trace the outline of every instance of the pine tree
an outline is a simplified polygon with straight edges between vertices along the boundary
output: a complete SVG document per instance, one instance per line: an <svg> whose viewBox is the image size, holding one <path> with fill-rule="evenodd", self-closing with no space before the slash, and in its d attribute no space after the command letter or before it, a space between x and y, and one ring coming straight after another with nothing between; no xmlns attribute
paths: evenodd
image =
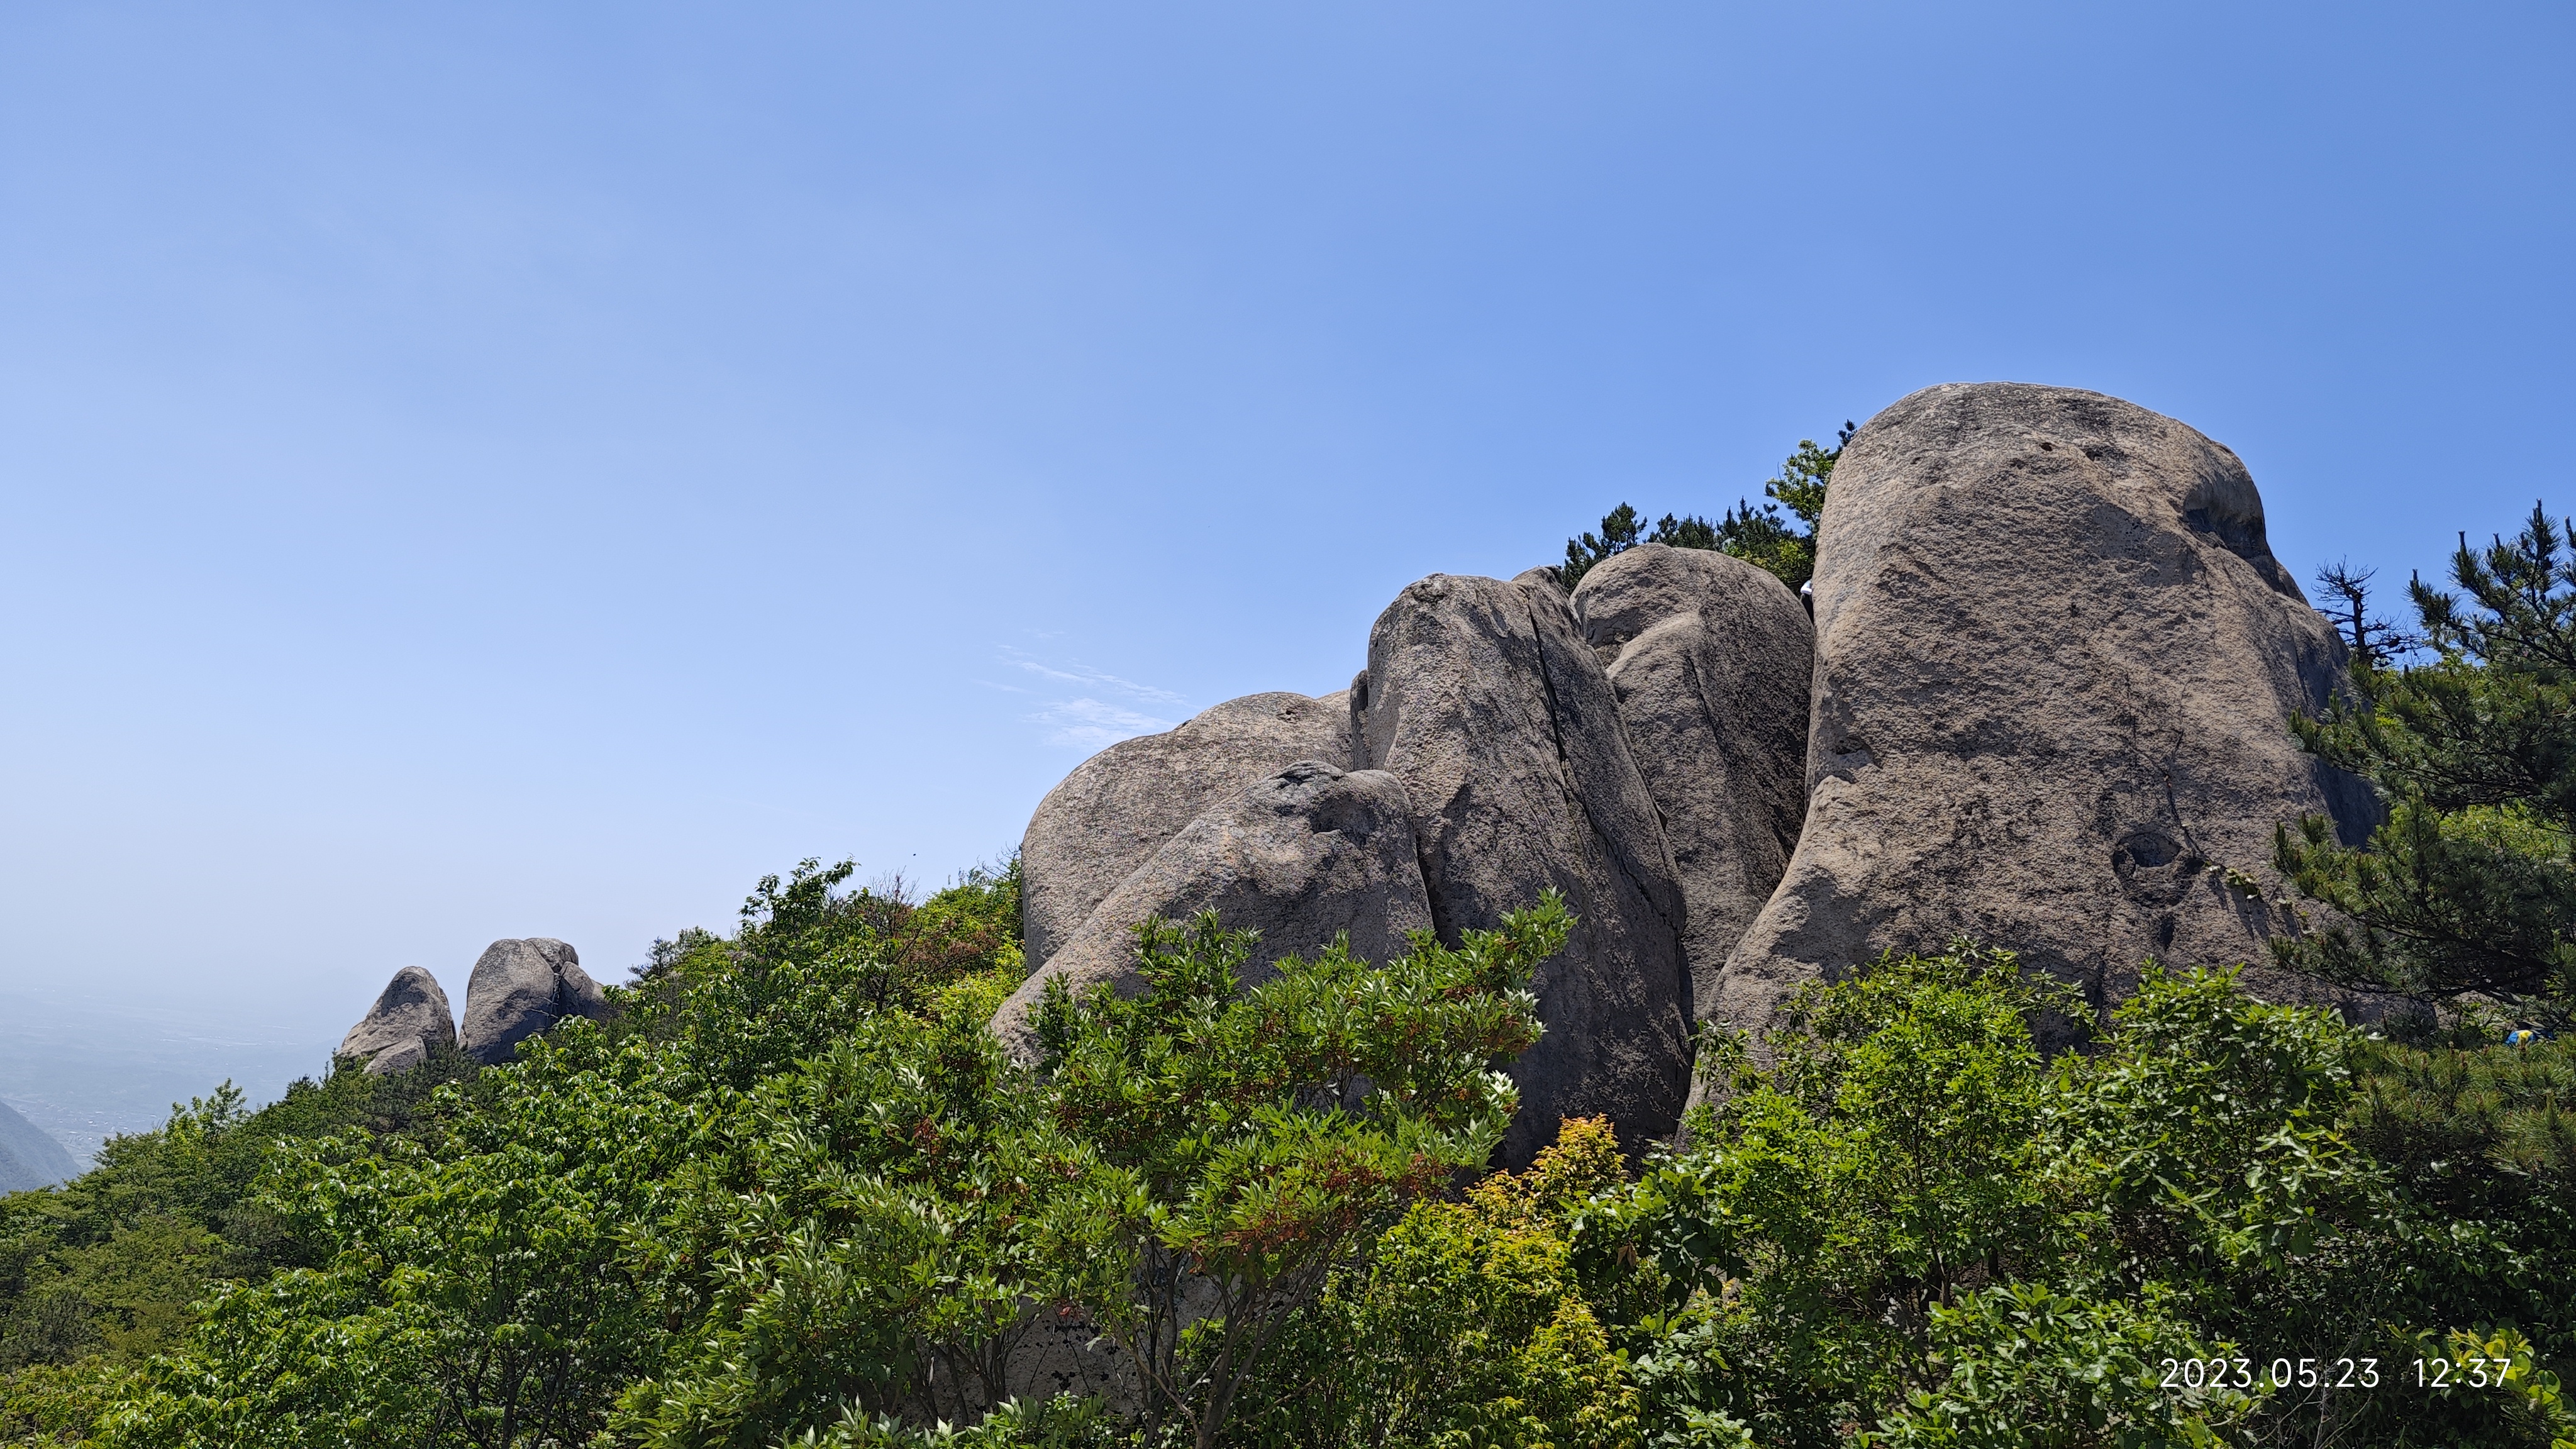
<svg viewBox="0 0 2576 1449"><path fill-rule="evenodd" d="M2377 668L2387 666L2420 648L2423 642L2382 618L2373 616L2369 607L2369 586L2377 570L2353 568L2346 560L2319 567L2313 579L2332 605L2324 611L2335 625L2356 665Z"/></svg>
<svg viewBox="0 0 2576 1449"><path fill-rule="evenodd" d="M1642 542L1721 551L1754 563L1774 573L1794 590L1808 582L1814 572L1814 539L1832 469L1857 427L1847 421L1838 432L1836 445L1829 450L1806 438L1783 464L1780 473L1763 486L1768 501L1758 507L1743 499L1714 522L1704 517L1665 515L1648 532L1634 506L1624 502L1601 520L1600 533L1586 533L1568 541L1560 578L1570 590L1589 568Z"/></svg>
<svg viewBox="0 0 2576 1449"><path fill-rule="evenodd" d="M2277 831L2276 864L2304 894L2339 910L2351 923L2273 945L2281 962L2327 976L2445 998L2482 997L2536 1020L2564 1023L2576 994L2576 587L2576 553L2570 552L2569 529L2537 505L2519 536L2473 551L2464 536L2451 564L2458 594L2415 581L2409 586L2430 661L2398 666L2382 635L2362 626L2353 652L2352 689L2321 721L2293 721L2309 751L2372 782L2388 814L2363 847L2343 848L2321 817ZM2368 620L2358 575L2349 614Z"/></svg>

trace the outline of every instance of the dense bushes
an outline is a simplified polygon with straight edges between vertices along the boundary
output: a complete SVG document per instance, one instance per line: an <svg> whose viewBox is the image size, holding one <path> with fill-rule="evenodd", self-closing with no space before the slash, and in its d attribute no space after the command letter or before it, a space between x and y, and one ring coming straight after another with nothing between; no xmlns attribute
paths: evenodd
<svg viewBox="0 0 2576 1449"><path fill-rule="evenodd" d="M19 1441L221 1446L1134 1444L1562 1446L2345 1443L2544 1444L2576 1433L2555 1377L2576 1355L2576 1215L2563 1104L2576 1064L2563 1044L2373 1040L2321 1012L2253 1003L2224 971L2151 972L2085 1052L2046 1058L2026 1023L2083 1008L1990 949L1886 960L1805 995L1761 1059L1725 1038L1703 1046L1708 1098L1681 1145L1631 1164L1602 1123L1574 1121L1528 1173L1483 1176L1512 1099L1493 1067L1536 1039L1529 978L1568 925L1551 900L1494 934L1372 965L1334 949L1245 988L1245 940L1206 920L1144 933L1145 992L1048 1001L1039 1064L1012 1063L980 1024L1021 969L1014 945L972 925L1010 919L1008 872L906 908L810 865L756 893L738 932L665 948L608 1022L567 1027L495 1070L446 1061L388 1080L343 1070L256 1114L226 1094L127 1140L71 1187L10 1198L8 1431ZM1095 1343L1071 1397L1003 1404L1031 1336ZM2507 1382L2489 1390L2417 1388L2412 1364L2477 1351ZM2378 1389L2299 1382L2298 1360L2377 1359ZM895 962L884 943L964 939Z"/></svg>
<svg viewBox="0 0 2576 1449"><path fill-rule="evenodd" d="M2264 1442L2292 1431L2373 1443L2523 1442L2457 1437L2506 1398L2430 1395L2399 1384L2425 1332L2518 1330L2561 1365L2570 1351L2565 1316L2540 1300L2576 1289L2576 1260L2563 1256L2564 1175L2519 1178L2494 1157L2457 1164L2499 1191L2475 1217L2419 1195L2363 1138L2399 1151L2380 1101L2410 1100L2404 1054L2359 1036L2322 1011L2261 1006L2223 972L2151 973L2111 1021L2102 1052L2042 1062L2018 1020L2035 1008L2076 1009L2023 983L2008 957L1961 948L1941 958L1886 961L1848 985L1811 991L1776 1067L1735 1070L1724 1103L1696 1124L1699 1143L1600 1203L1577 1239L1601 1295L1618 1306L1651 1413L1673 1435L1695 1419L1745 1425L1762 1445L1827 1444L1875 1432L1890 1444ZM2268 1368L2280 1359L2377 1359L2383 1386L2374 1392L2266 1387ZM2163 1389L2167 1360L2249 1358L2253 1384ZM2493 1277L2473 1269L2479 1254L2512 1266Z"/></svg>

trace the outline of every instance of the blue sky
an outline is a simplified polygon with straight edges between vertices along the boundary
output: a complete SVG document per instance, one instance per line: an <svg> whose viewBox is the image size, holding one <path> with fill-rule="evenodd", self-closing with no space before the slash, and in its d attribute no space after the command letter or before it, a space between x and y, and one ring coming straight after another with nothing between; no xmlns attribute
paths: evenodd
<svg viewBox="0 0 2576 1449"><path fill-rule="evenodd" d="M1792 445L1938 380L2015 378L2104 389L2190 421L2248 459L2292 570L2346 555L2398 577L2576 483L2553 447L2571 395L2571 13L2549 6L515 5L169 7L22 3L0 12L0 666L0 998L84 1041L120 1011L249 1024L281 1046L331 1042L398 966L427 965L455 991L488 939L557 934L608 980L681 925L723 925L757 876L815 855L931 881L1008 850L1044 789L1098 744L1255 689L1333 690L1362 663L1368 623L1403 583L1432 571L1516 573L1616 504L1711 513L1751 492Z"/></svg>

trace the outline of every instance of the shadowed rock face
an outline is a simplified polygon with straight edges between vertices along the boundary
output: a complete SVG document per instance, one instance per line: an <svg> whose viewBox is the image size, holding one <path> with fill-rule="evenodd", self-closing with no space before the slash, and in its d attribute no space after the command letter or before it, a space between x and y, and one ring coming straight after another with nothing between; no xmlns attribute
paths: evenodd
<svg viewBox="0 0 2576 1449"><path fill-rule="evenodd" d="M1958 935L2019 949L2027 962L2082 984L2100 1005L2127 996L2146 957L2181 963L2262 961L2285 913L2229 890L2216 866L2266 881L2274 822L2325 812L2353 839L2373 818L2366 789L2298 752L2284 720L2325 705L2344 668L2342 645L2266 547L2260 496L2236 455L2181 423L2101 394L2017 384L1959 384L1918 391L1871 419L1842 453L1820 528L1806 824L1782 884L1725 965L1710 1014L1758 1028L1797 984L1895 950L1936 950ZM2248 983L2275 1000L2317 994L2299 980L2256 970Z"/></svg>
<svg viewBox="0 0 2576 1449"><path fill-rule="evenodd" d="M509 1061L518 1043L572 1016L598 1018L606 1006L601 988L581 970L575 950L566 943L548 937L494 941L478 959L469 980L462 1034L462 1049L488 1065Z"/></svg>
<svg viewBox="0 0 2576 1449"><path fill-rule="evenodd" d="M426 1060L432 1049L455 1046L457 1035L448 998L431 973L414 965L399 970L361 1021L351 1028L337 1050L337 1055L363 1058L369 1073L379 1074L402 1070Z"/></svg>
<svg viewBox="0 0 2576 1449"><path fill-rule="evenodd" d="M1691 977L1693 1015L1702 1017L1714 1004L1724 962L1780 881L1804 819L1807 715L1813 652L1813 628L1798 598L1770 572L1723 553L1645 543L1588 569L1571 597L1586 638L1602 659L1638 770L1660 816L1684 903L1682 947Z"/></svg>
<svg viewBox="0 0 2576 1449"><path fill-rule="evenodd" d="M1028 827L1021 847L1023 946L1029 962L1047 963L1119 884L1211 804L1299 760L1320 760L1345 769L1352 764L1347 700L1339 693L1319 699L1276 691L1216 704L1169 732L1122 741L1086 760L1044 797Z"/></svg>
<svg viewBox="0 0 2576 1449"><path fill-rule="evenodd" d="M1400 779L1411 802L1432 923L1453 945L1464 930L1490 928L1553 886L1579 919L1566 949L1540 969L1536 984L1547 1035L1511 1067L1522 1097L1502 1155L1517 1167L1554 1139L1562 1116L1606 1114L1631 1147L1672 1132L1686 1091L1686 981L1679 936L1684 904L1657 815L1623 733L1612 689L1562 590L1545 584L1435 574L1406 588L1372 628L1364 697L1354 692L1364 760Z"/></svg>
<svg viewBox="0 0 2576 1449"><path fill-rule="evenodd" d="M1051 979L1063 978L1076 992L1105 981L1123 992L1138 991L1133 926L1152 915L1179 922L1213 908L1228 929L1258 929L1261 938L1243 973L1247 985L1267 978L1269 965L1287 954L1313 955L1345 931L1356 954L1376 962L1403 954L1408 934L1431 926L1404 790L1393 776L1376 771L1346 772L1331 763L1306 760L1230 793L1172 836L1150 859L1134 870L994 1016L993 1031L1024 1061L1038 1056L1029 1018Z"/></svg>

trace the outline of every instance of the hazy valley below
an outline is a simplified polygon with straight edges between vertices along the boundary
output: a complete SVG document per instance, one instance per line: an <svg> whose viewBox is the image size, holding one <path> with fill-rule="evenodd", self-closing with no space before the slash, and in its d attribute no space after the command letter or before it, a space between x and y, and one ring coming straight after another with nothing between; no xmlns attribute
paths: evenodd
<svg viewBox="0 0 2576 1449"><path fill-rule="evenodd" d="M192 1002L83 1002L41 995L12 984L0 987L0 1098L64 1146L84 1168L110 1135L158 1127L165 1121L173 1104L206 1095L227 1078L243 1089L252 1105L273 1101L295 1078L327 1072L335 1036L299 1023L266 1023Z"/></svg>

